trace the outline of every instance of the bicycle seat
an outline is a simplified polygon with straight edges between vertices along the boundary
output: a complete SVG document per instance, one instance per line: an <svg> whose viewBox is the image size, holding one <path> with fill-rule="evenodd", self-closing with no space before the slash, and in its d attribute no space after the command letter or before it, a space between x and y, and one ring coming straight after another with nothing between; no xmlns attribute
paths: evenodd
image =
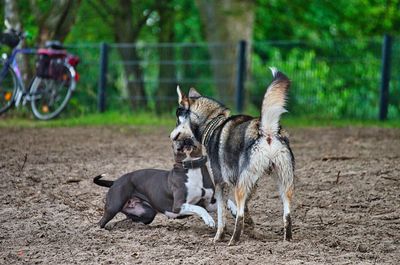
<svg viewBox="0 0 400 265"><path fill-rule="evenodd" d="M49 40L51 41L46 41L45 44L45 48L53 49L58 50L63 50L65 49L61 42L56 40Z"/></svg>

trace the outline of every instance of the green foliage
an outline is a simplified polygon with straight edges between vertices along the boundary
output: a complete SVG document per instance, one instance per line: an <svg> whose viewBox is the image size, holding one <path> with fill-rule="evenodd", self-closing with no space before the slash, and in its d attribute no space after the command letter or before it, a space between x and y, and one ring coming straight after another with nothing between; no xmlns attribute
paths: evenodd
<svg viewBox="0 0 400 265"><path fill-rule="evenodd" d="M400 0L360 0L350 1L344 0L328 1L312 0L305 2L301 0L256 0L255 13L254 39L250 59L250 74L246 85L249 112L258 113L266 86L270 80L269 66L275 66L287 74L293 81L290 98L289 109L293 115L310 117L375 119L378 113L381 59L381 40L384 33L400 35ZM154 110L157 103L155 99L159 86L160 60L160 49L152 44L158 43L158 37L163 28L160 18L161 9L156 9L156 4L166 4L174 9L170 19L174 21L173 32L170 42L181 43L198 43L194 46L186 45L169 46L169 52L174 54L175 79L170 84L179 83L185 91L193 85L206 95L215 96L218 88L214 87L208 48L205 44L204 30L195 1L189 0L155 1L133 1L132 22L142 15L149 15L144 25L139 31L139 36L136 43L144 74L146 95L150 97L148 109ZM100 42L111 43L115 41L115 28L111 20L117 18L115 14L121 7L118 0L103 1L114 11L101 16L95 6L101 6L97 0L83 0L79 8L75 23L66 40L69 51L80 56L81 62L78 68L81 79L66 112L71 117L96 112L97 91L99 76ZM130 109L127 90L127 83L132 81L132 77L126 76L123 67L124 62L114 45L110 51L107 96L107 107L111 110L126 112ZM397 120L400 116L400 38L394 40L390 94L389 118ZM24 28L34 37L27 41L30 46L34 45L38 30L37 22L30 7L30 0L19 0L18 4ZM49 10L54 1L36 1L43 12ZM0 5L0 19L4 20L4 5ZM8 51L3 46L1 52Z"/></svg>
<svg viewBox="0 0 400 265"><path fill-rule="evenodd" d="M254 34L256 41L275 40L285 40L289 38L293 40L328 41L339 38L362 38L376 36L380 36L386 33L390 33L394 35L400 33L400 0L387 1L385 0L355 0L351 1L345 0L328 1L312 0L305 1L301 0L257 0L256 16Z"/></svg>
<svg viewBox="0 0 400 265"><path fill-rule="evenodd" d="M167 126L172 129L175 123L174 115L157 116L152 113L146 112L130 113L132 112L107 112L103 113L94 113L80 116L66 117L63 115L58 119L47 121L39 121L31 119L24 119L20 117L6 118L0 120L0 128L5 127L26 127L30 128L51 127L65 127L88 126L104 126L108 125L123 126Z"/></svg>
<svg viewBox="0 0 400 265"><path fill-rule="evenodd" d="M103 41L108 42L113 42L114 38L112 30L101 18L94 9L89 3L89 1L83 0L78 11L75 24L67 38L65 43L70 43L77 44L84 43L84 44Z"/></svg>
<svg viewBox="0 0 400 265"><path fill-rule="evenodd" d="M380 72L381 60L379 50L380 42L373 39L367 40L333 42L325 51L324 43L315 43L311 44L303 43L290 47L281 43L267 42L259 42L254 44L254 53L252 57L252 78L248 85L250 92L250 102L256 106L260 106L266 87L259 84L266 84L266 77L270 75L267 66L274 66L286 73L293 81L290 94L289 110L298 115L306 115L318 117L327 117L336 118L340 117L373 119L377 117L378 109ZM390 107L390 116L399 117L399 105ZM394 96L392 100L399 100L398 96ZM286 44L294 44L290 42Z"/></svg>

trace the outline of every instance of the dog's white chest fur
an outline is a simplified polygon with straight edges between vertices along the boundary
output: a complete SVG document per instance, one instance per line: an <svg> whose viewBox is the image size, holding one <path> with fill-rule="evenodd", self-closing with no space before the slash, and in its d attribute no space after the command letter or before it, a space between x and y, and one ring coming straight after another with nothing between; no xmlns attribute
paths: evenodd
<svg viewBox="0 0 400 265"><path fill-rule="evenodd" d="M197 169L189 169L187 174L188 178L186 183L184 184L186 185L188 194L187 195L187 203L192 204L196 204L202 197L203 182L203 178L202 173L200 168L195 168ZM208 195L208 189L203 189L206 191L206 195ZM212 190L211 193L212 195Z"/></svg>

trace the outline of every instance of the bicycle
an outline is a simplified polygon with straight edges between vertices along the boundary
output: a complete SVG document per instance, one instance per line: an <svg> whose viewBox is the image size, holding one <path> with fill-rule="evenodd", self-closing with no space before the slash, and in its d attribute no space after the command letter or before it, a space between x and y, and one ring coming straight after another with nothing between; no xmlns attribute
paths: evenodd
<svg viewBox="0 0 400 265"><path fill-rule="evenodd" d="M0 115L14 106L18 108L20 104L25 105L29 100L33 114L37 119L44 120L48 120L56 117L64 110L76 87L76 84L79 79L79 75L76 70L76 67L79 62L79 57L68 53L59 41L52 41L46 42L45 47L37 50L30 48L16 48L25 37L23 33L8 29L0 34L0 43L6 45L12 49L11 55L3 54L0 60ZM22 79L16 58L16 54L35 54L39 56L36 65L36 72L28 88L26 88Z"/></svg>

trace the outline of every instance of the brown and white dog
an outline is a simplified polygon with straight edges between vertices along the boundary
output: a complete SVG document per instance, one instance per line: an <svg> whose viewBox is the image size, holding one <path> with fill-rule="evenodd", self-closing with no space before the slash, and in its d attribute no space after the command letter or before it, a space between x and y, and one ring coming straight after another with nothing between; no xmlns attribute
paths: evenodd
<svg viewBox="0 0 400 265"><path fill-rule="evenodd" d="M175 160L175 164L171 170L147 169L138 170L124 175L114 181L106 180L102 179L102 175L95 177L93 180L95 184L109 188L106 199L103 216L99 222L100 227L104 228L107 223L120 211L133 221L148 224L152 222L158 212L172 218L180 218L195 214L201 217L207 226L214 227L215 222L208 212L217 210L214 197L214 187L205 165L207 160L207 156L202 156L201 145L199 142L188 139L180 141L173 141L173 147ZM237 210L233 202L229 201L228 204L233 213Z"/></svg>
<svg viewBox="0 0 400 265"><path fill-rule="evenodd" d="M220 241L224 235L225 225L226 199L224 194L224 186L233 187L237 209L235 229L229 244L234 244L239 240L245 219L246 203L249 198L258 179L268 173L274 173L278 179L280 196L283 202L284 240L291 240L292 236L291 226L290 205L294 190L293 182L294 174L294 157L289 144L288 138L281 133L279 122L281 115L286 112L285 107L290 81L285 75L272 67L273 81L269 86L264 97L261 109L261 118L255 118L244 115L230 116L228 109L217 101L202 95L191 87L188 97L177 87L179 106L177 110L177 126L171 133L170 138L174 141L186 139L194 139L202 143L205 148L203 148L209 158L207 165L215 186L215 196L217 200L218 220L218 229L213 241Z"/></svg>

